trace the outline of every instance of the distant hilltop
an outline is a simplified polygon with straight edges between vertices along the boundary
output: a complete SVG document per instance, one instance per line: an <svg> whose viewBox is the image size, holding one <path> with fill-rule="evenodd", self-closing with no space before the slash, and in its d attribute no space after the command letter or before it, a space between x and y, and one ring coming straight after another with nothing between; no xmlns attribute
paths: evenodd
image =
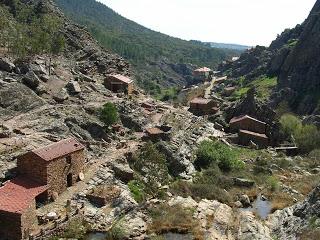
<svg viewBox="0 0 320 240"><path fill-rule="evenodd" d="M213 48L224 49L234 50L242 52L247 51L245 50L252 48L249 46L237 44L224 43L210 42L203 42L196 40L191 40L189 41L195 44L208 46Z"/></svg>
<svg viewBox="0 0 320 240"><path fill-rule="evenodd" d="M229 44L223 43L209 42L210 46L214 48L227 49L232 49L237 50L244 51L252 47L238 44Z"/></svg>

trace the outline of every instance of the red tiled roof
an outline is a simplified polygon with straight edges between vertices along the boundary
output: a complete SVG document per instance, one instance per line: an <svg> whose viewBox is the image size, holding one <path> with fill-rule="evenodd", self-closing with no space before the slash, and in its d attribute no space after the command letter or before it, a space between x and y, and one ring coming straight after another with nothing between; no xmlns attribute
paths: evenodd
<svg viewBox="0 0 320 240"><path fill-rule="evenodd" d="M253 121L258 122L262 124L265 124L266 126L266 123L258 120L254 118L247 115L245 115L241 116L235 117L230 120L230 124L233 123L241 121L245 119L249 119Z"/></svg>
<svg viewBox="0 0 320 240"><path fill-rule="evenodd" d="M262 134L258 133L245 130L240 130L240 134L241 133L248 135L256 136L262 138L268 139L268 137L264 134Z"/></svg>
<svg viewBox="0 0 320 240"><path fill-rule="evenodd" d="M83 149L85 148L83 145L73 138L69 138L52 144L39 149L34 150L31 152L35 154L38 156L42 159L46 161L51 161L55 159L66 155Z"/></svg>
<svg viewBox="0 0 320 240"><path fill-rule="evenodd" d="M157 128L150 128L146 129L147 133L151 135L156 135L164 133L161 129Z"/></svg>
<svg viewBox="0 0 320 240"><path fill-rule="evenodd" d="M43 186L27 178L22 177L18 177L8 182L2 187L0 187L0 211L2 211L21 214L27 209L35 198L36 197L47 190L49 186Z"/></svg>
<svg viewBox="0 0 320 240"><path fill-rule="evenodd" d="M198 104L207 104L211 102L213 100L201 98L196 98L194 99L189 103Z"/></svg>
<svg viewBox="0 0 320 240"><path fill-rule="evenodd" d="M212 71L210 68L204 67L202 68L200 68L193 71L197 72L208 72Z"/></svg>
<svg viewBox="0 0 320 240"><path fill-rule="evenodd" d="M133 80L125 76L118 74L111 74L106 77L112 77L118 80L127 84L129 84L133 82Z"/></svg>

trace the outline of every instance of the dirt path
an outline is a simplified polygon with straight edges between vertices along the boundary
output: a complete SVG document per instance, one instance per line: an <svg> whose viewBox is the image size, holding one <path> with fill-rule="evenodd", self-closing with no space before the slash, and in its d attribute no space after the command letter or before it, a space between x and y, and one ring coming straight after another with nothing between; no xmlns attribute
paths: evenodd
<svg viewBox="0 0 320 240"><path fill-rule="evenodd" d="M208 99L209 97L210 99L212 89L216 80L216 79L214 76L211 82L210 81L210 85L207 89L206 87L204 98Z"/></svg>

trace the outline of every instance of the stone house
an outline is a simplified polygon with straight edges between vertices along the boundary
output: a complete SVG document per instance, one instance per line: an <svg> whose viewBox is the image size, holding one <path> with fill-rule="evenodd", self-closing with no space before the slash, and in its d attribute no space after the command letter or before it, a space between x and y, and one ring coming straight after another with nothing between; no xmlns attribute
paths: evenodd
<svg viewBox="0 0 320 240"><path fill-rule="evenodd" d="M146 140L157 141L161 140L165 141L170 139L171 127L166 126L163 126L159 127L148 128L145 130L146 134Z"/></svg>
<svg viewBox="0 0 320 240"><path fill-rule="evenodd" d="M107 75L107 76L104 83L107 89L111 90L111 91L116 93L123 92L129 95L131 95L133 91L133 80L125 76L118 74L109 74L111 75Z"/></svg>
<svg viewBox="0 0 320 240"><path fill-rule="evenodd" d="M212 79L213 75L213 71L209 68L205 67L201 68L200 68L193 71L193 76L198 80L204 81L208 81Z"/></svg>
<svg viewBox="0 0 320 240"><path fill-rule="evenodd" d="M19 177L8 182L2 187L0 189L0 239L5 240L19 240L28 238L30 232L36 228L38 224L36 213L36 201L38 201L47 190L48 186L40 184L39 183L28 178L23 177Z"/></svg>
<svg viewBox="0 0 320 240"><path fill-rule="evenodd" d="M266 132L266 128L267 124L254 118L247 115L242 116L231 118L229 125L230 125L230 130L233 132L239 132L240 128L242 130L245 130L257 133L265 134Z"/></svg>
<svg viewBox="0 0 320 240"><path fill-rule="evenodd" d="M261 148L264 148L268 146L269 142L268 137L264 134L253 132L245 130L240 130L239 133L239 144L246 146L250 145L250 142L254 142L256 144Z"/></svg>
<svg viewBox="0 0 320 240"><path fill-rule="evenodd" d="M62 193L79 180L79 175L84 171L85 157L84 146L76 140L72 138L61 141L36 150L31 151L23 155L18 157L17 166L18 174L27 177L36 181L43 185L48 185L48 189L46 199L48 200L53 199Z"/></svg>
<svg viewBox="0 0 320 240"><path fill-rule="evenodd" d="M198 98L194 98L190 103L190 106L189 111L195 114L196 115L207 115L214 114L219 111L218 104L217 102L211 99Z"/></svg>

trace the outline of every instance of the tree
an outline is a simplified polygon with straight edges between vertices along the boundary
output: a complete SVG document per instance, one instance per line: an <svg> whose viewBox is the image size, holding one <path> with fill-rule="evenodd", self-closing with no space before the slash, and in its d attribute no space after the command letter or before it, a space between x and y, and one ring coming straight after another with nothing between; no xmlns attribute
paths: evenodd
<svg viewBox="0 0 320 240"><path fill-rule="evenodd" d="M100 116L101 122L102 120L108 129L112 124L113 124L118 121L119 117L117 108L116 107L113 103L109 102L105 104L100 111Z"/></svg>
<svg viewBox="0 0 320 240"><path fill-rule="evenodd" d="M154 197L159 193L159 187L168 183L168 169L166 163L166 159L164 155L158 151L154 144L150 142L144 145L142 149L140 154L136 160L133 167L137 171L141 174L144 184L144 189L146 193Z"/></svg>

